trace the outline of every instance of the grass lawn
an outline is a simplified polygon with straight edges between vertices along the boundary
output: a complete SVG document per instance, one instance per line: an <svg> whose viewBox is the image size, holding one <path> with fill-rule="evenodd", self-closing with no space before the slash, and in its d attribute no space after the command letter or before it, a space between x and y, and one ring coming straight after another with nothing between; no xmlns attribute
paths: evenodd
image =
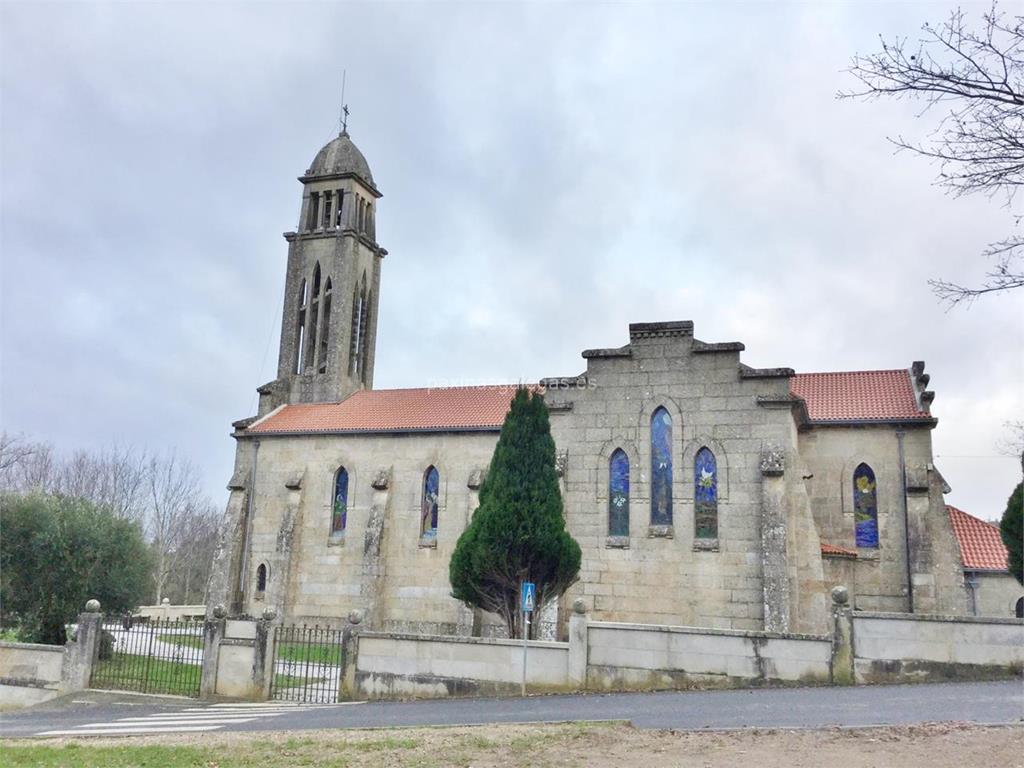
<svg viewBox="0 0 1024 768"><path fill-rule="evenodd" d="M112 659L98 661L93 674L92 687L96 688L190 696L198 695L202 666L154 658L150 659L147 667L144 657L116 654ZM308 684L304 678L281 674L275 674L274 685L276 689L292 688Z"/></svg>
<svg viewBox="0 0 1024 768"><path fill-rule="evenodd" d="M337 665L341 664L341 649L339 645L322 646L318 645L307 645L289 642L282 642L277 644L277 660L301 663ZM160 634L159 639L165 643L194 648L202 647L203 638L188 635Z"/></svg>
<svg viewBox="0 0 1024 768"><path fill-rule="evenodd" d="M498 725L474 727L286 732L188 734L76 740L3 742L1 761L5 768L228 768L290 768L294 766L332 768L622 768L626 766L725 768L753 765L758 768L908 766L959 768L970 766L1019 766L1022 727L987 727L950 723L863 729L773 730L683 732L636 729L621 723L574 724Z"/></svg>
<svg viewBox="0 0 1024 768"><path fill-rule="evenodd" d="M201 666L156 658L150 658L147 663L146 657L116 653L111 659L98 661L93 671L92 686L97 688L191 696L198 694L201 674Z"/></svg>

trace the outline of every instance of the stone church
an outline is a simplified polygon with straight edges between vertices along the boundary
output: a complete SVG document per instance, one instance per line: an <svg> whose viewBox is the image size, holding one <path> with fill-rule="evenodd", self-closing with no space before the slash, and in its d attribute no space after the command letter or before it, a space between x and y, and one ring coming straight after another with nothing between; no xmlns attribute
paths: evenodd
<svg viewBox="0 0 1024 768"><path fill-rule="evenodd" d="M942 495L949 490L933 462L931 432L936 426L924 363L872 371L797 373L788 367L754 368L742 363L743 343L700 341L691 321L630 323L627 344L584 350L585 371L538 381L550 411L568 529L583 549L580 579L544 617L558 633L569 603L581 596L594 620L796 632L826 631L830 587L846 584L856 609L964 614L967 604L957 545ZM236 614L258 615L272 607L286 621L333 624L357 608L370 629L464 634L496 632L497 617L476 615L450 597L448 560L473 511L514 386L381 390L372 388L382 265L387 252L377 239L378 188L364 156L344 131L320 150L303 176L300 226L286 235L288 255L277 379L260 387L258 414L233 423L237 456L207 606L223 605Z"/></svg>

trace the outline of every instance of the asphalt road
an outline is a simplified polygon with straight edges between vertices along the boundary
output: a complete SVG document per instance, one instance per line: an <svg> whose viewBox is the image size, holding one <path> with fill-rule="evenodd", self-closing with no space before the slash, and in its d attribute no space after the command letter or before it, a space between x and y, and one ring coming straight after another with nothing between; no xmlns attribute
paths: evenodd
<svg viewBox="0 0 1024 768"><path fill-rule="evenodd" d="M4 716L0 720L0 737L13 737L186 732L287 730L613 720L626 720L641 728L668 728L686 730L762 727L785 728L846 727L952 721L992 724L1024 722L1024 681L879 686L760 689L725 691L562 695L510 698L355 703L299 707L282 703L209 705L192 700L173 700L90 693Z"/></svg>

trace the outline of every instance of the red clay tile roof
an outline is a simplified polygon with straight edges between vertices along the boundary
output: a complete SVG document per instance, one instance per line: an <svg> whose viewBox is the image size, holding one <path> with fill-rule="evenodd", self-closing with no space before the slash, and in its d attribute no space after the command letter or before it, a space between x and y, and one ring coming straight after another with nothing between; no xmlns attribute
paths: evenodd
<svg viewBox="0 0 1024 768"><path fill-rule="evenodd" d="M248 428L247 432L261 434L288 433L349 433L372 432L499 430L516 390L516 385L382 390L362 390L337 403L291 404L272 412Z"/></svg>
<svg viewBox="0 0 1024 768"><path fill-rule="evenodd" d="M931 420L932 415L918 408L908 369L797 374L790 378L791 392L806 401L809 418L812 422L885 421Z"/></svg>
<svg viewBox="0 0 1024 768"><path fill-rule="evenodd" d="M851 557L856 558L858 554L856 550L843 547L827 543L821 543L820 547L822 555L831 556Z"/></svg>
<svg viewBox="0 0 1024 768"><path fill-rule="evenodd" d="M516 385L359 391L342 402L287 405L255 423L246 431L255 434L385 432L500 429ZM908 370L796 374L791 379L791 392L806 402L810 421L822 423L856 421L931 420L930 414L918 409Z"/></svg>
<svg viewBox="0 0 1024 768"><path fill-rule="evenodd" d="M991 570L1006 571L1008 552L1002 541L998 527L964 512L953 506L947 506L954 533L959 543L963 568L967 570Z"/></svg>

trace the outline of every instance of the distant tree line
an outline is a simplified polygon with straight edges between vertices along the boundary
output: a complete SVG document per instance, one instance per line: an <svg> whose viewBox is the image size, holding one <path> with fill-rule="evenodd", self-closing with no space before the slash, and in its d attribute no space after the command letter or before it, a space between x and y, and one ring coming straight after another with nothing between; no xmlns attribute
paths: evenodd
<svg viewBox="0 0 1024 768"><path fill-rule="evenodd" d="M157 454L134 448L116 446L96 451L79 451L61 456L51 445L4 433L0 437L0 489L5 523L13 524L26 509L33 509L36 516L54 515L60 526L69 526L76 520L103 527L110 535L128 539L134 529L145 544L145 577L132 601L135 606L168 598L172 604L202 603L217 538L219 514L213 502L202 490L201 473L193 462L172 452ZM5 535L0 540L6 567L17 569L19 561L12 541L4 546ZM16 573L0 573L0 585L10 586ZM3 609L10 613L10 602ZM62 533L65 543L69 532ZM43 535L38 530L30 536Z"/></svg>

